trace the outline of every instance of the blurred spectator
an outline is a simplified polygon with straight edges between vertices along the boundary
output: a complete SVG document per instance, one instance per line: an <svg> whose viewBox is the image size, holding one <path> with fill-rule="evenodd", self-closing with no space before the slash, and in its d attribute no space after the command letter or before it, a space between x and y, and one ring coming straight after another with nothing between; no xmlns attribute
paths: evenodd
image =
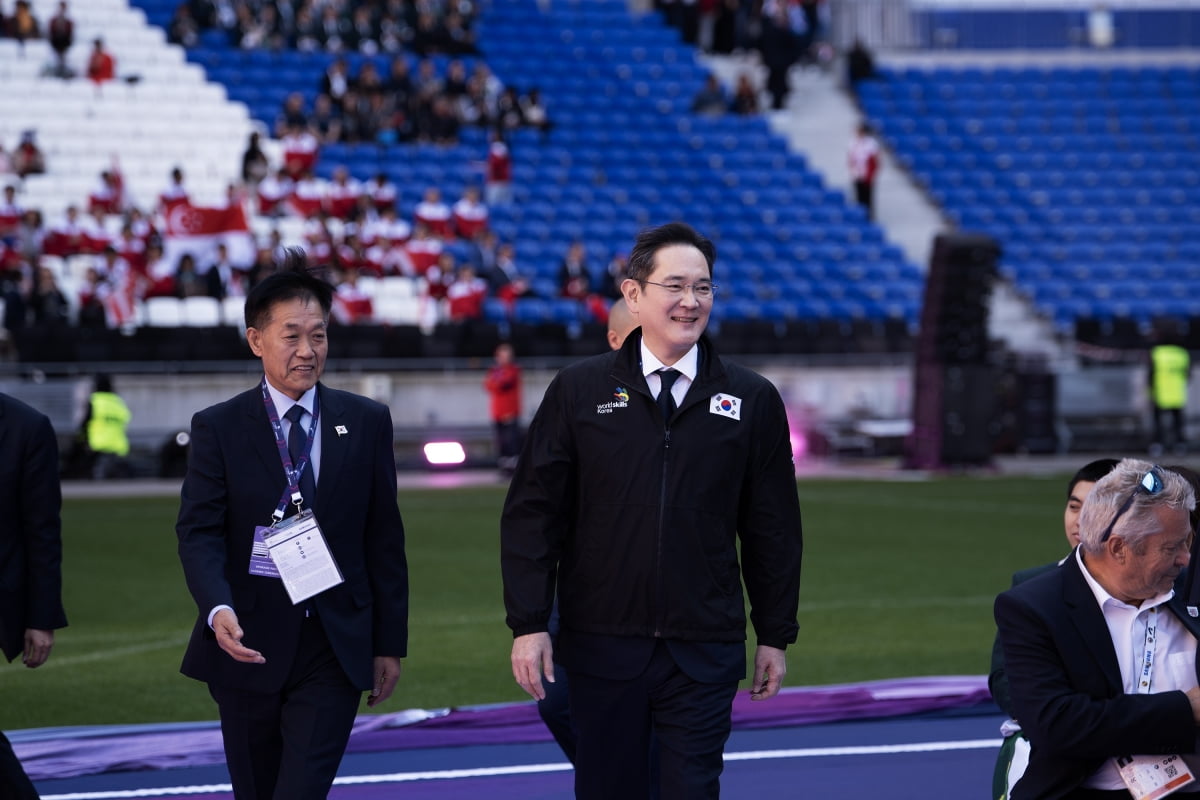
<svg viewBox="0 0 1200 800"><path fill-rule="evenodd" d="M286 175L281 168L270 172L257 184L256 191L259 213L265 216L274 217L282 216L290 210L287 203L293 191L294 184L291 178Z"/></svg>
<svg viewBox="0 0 1200 800"><path fill-rule="evenodd" d="M26 209L16 232L16 248L21 257L32 263L44 252L46 234L41 211L36 209Z"/></svg>
<svg viewBox="0 0 1200 800"><path fill-rule="evenodd" d="M301 217L312 218L323 212L326 193L326 183L323 179L319 178L309 168L294 182L288 203L291 210Z"/></svg>
<svg viewBox="0 0 1200 800"><path fill-rule="evenodd" d="M743 73L738 76L734 94L730 102L730 110L734 113L741 115L753 115L759 112L758 92L753 83L749 74Z"/></svg>
<svg viewBox="0 0 1200 800"><path fill-rule="evenodd" d="M227 247L224 243L217 243L214 261L201 271L205 282L205 295L221 300L227 297L243 297L247 294L249 287L246 272L238 265L233 264L230 258Z"/></svg>
<svg viewBox="0 0 1200 800"><path fill-rule="evenodd" d="M26 40L37 39L41 36L39 23L32 11L28 0L17 0L14 10L13 15L5 20L5 31L7 36L18 40L22 45Z"/></svg>
<svg viewBox="0 0 1200 800"><path fill-rule="evenodd" d="M36 141L36 133L32 130L27 130L22 133L20 141L12 156L13 169L19 177L23 178L31 174L43 174L46 170L45 158Z"/></svg>
<svg viewBox="0 0 1200 800"><path fill-rule="evenodd" d="M525 124L538 130L544 138L548 136L553 125L538 88L534 87L519 99L522 116Z"/></svg>
<svg viewBox="0 0 1200 800"><path fill-rule="evenodd" d="M92 266L87 268L78 293L78 312L77 323L80 327L89 328L106 328L108 324L104 301L109 292L109 287L103 280L96 267Z"/></svg>
<svg viewBox="0 0 1200 800"><path fill-rule="evenodd" d="M74 24L67 11L67 4L64 0L59 3L57 12L50 20L47 26L47 34L49 43L55 55L55 61L51 71L54 76L64 79L70 79L74 74L67 64L66 57L67 53L73 44L74 36Z"/></svg>
<svg viewBox="0 0 1200 800"><path fill-rule="evenodd" d="M45 327L57 327L64 326L69 323L70 306L69 301L58 285L55 273L48 266L38 266L36 281L29 298L28 305L34 324Z"/></svg>
<svg viewBox="0 0 1200 800"><path fill-rule="evenodd" d="M496 102L495 119L496 127L503 135L520 128L525 122L524 116L517 90L514 86L507 86L501 92Z"/></svg>
<svg viewBox="0 0 1200 800"><path fill-rule="evenodd" d="M175 273L174 283L176 296L183 298L195 296L208 296L207 280L197 272L195 259L191 253L185 253L180 256Z"/></svg>
<svg viewBox="0 0 1200 800"><path fill-rule="evenodd" d="M282 139L294 131L306 129L309 124L309 117L303 94L295 91L286 96L279 114L276 119L274 128L276 138Z"/></svg>
<svg viewBox="0 0 1200 800"><path fill-rule="evenodd" d="M490 136L490 140L485 170L485 202L490 207L504 206L512 202L512 157L506 142L498 132L493 131Z"/></svg>
<svg viewBox="0 0 1200 800"><path fill-rule="evenodd" d="M433 143L441 145L453 145L458 143L460 122L455 107L450 99L444 96L437 96L433 101L431 106L426 138Z"/></svg>
<svg viewBox="0 0 1200 800"><path fill-rule="evenodd" d="M325 210L329 216L344 220L350 219L356 214L360 199L363 193L361 185L358 181L351 177L347 168L343 166L337 166L334 171L332 179L326 188L325 201Z"/></svg>
<svg viewBox="0 0 1200 800"><path fill-rule="evenodd" d="M3 198L0 202L0 239L13 243L16 239L18 229L24 210L18 203L16 199L16 187L10 184L3 187Z"/></svg>
<svg viewBox="0 0 1200 800"><path fill-rule="evenodd" d="M443 238L453 237L452 218L452 211L442 198L440 190L436 187L428 187L424 192L422 200L414 207L414 224L424 224L432 235Z"/></svg>
<svg viewBox="0 0 1200 800"><path fill-rule="evenodd" d="M481 202L479 189L474 186L466 186L463 195L452 207L452 213L455 233L461 238L469 240L474 239L479 232L488 225L489 217L487 206Z"/></svg>
<svg viewBox="0 0 1200 800"><path fill-rule="evenodd" d="M96 38L93 43L93 49L88 60L86 70L86 76L98 86L115 78L116 74L116 62L114 57L104 49L104 44L102 38Z"/></svg>
<svg viewBox="0 0 1200 800"><path fill-rule="evenodd" d="M358 269L344 269L335 283L335 292L333 300L332 315L340 323L349 324L369 323L373 317L373 305L371 297L358 286Z"/></svg>
<svg viewBox="0 0 1200 800"><path fill-rule="evenodd" d="M723 115L729 106L729 101L724 90L715 74L710 73L702 87L692 99L691 110L694 113L713 115Z"/></svg>
<svg viewBox="0 0 1200 800"><path fill-rule="evenodd" d="M874 219L874 185L879 165L879 146L871 133L869 125L865 122L860 122L848 150L849 171L854 184L856 200L865 210L869 219Z"/></svg>
<svg viewBox="0 0 1200 800"><path fill-rule="evenodd" d="M437 304L434 308L441 307L441 301L446 298L450 286L453 282L457 274L457 264L453 253L442 249L438 254L436 262L425 271L423 284L424 294L427 298Z"/></svg>
<svg viewBox="0 0 1200 800"><path fill-rule="evenodd" d="M498 457L498 465L505 474L512 474L521 448L520 416L521 398L521 369L515 362L512 346L506 342L496 347L494 356L495 362L485 375L484 386L490 397L490 414L494 427Z"/></svg>
<svg viewBox="0 0 1200 800"><path fill-rule="evenodd" d="M76 206L72 205L67 207L64 217L55 224L51 226L44 239L43 246L46 254L63 257L74 255L99 252L98 244L90 235L79 217L79 212Z"/></svg>
<svg viewBox="0 0 1200 800"><path fill-rule="evenodd" d="M365 189L375 211L381 213L390 208L394 210L398 194L396 186L390 181L386 173L380 172L371 179Z"/></svg>
<svg viewBox="0 0 1200 800"><path fill-rule="evenodd" d="M603 293L606 297L615 300L622 298L623 294L621 288L623 281L627 278L628 262L626 255L619 252L613 255L606 268L606 281Z"/></svg>
<svg viewBox="0 0 1200 800"><path fill-rule="evenodd" d="M315 99L312 113L308 117L306 127L317 139L321 145L336 143L342 140L343 113L340 107L335 106L334 102L328 95L320 94Z"/></svg>
<svg viewBox="0 0 1200 800"><path fill-rule="evenodd" d="M487 276L488 283L492 288L493 294L503 300L510 305L517 299L534 295L530 282L517 267L515 256L515 249L511 242L503 242L497 246L494 268Z"/></svg>
<svg viewBox="0 0 1200 800"><path fill-rule="evenodd" d="M281 144L283 149L283 163L285 173L295 181L306 172L314 168L318 159L319 149L319 143L316 137L304 126L291 126L282 138Z"/></svg>
<svg viewBox="0 0 1200 800"><path fill-rule="evenodd" d="M447 288L448 312L450 321L457 322L482 318L483 310L483 302L489 292L487 282L478 276L471 264L464 263L458 266L454 279Z"/></svg>
<svg viewBox="0 0 1200 800"><path fill-rule="evenodd" d="M773 12L764 18L760 43L761 58L768 71L766 87L772 99L772 109L784 109L789 89L788 73L797 58L799 45L788 18L788 9L785 3L780 2L774 7Z"/></svg>
<svg viewBox="0 0 1200 800"><path fill-rule="evenodd" d="M147 284L143 293L143 298L158 297L162 296L169 297L176 296L175 274L176 270L175 265L168 261L164 256L161 244L155 239L147 243L145 258L145 273L147 280Z"/></svg>
<svg viewBox="0 0 1200 800"><path fill-rule="evenodd" d="M403 246L408 258L411 263L414 275L423 276L435 266L444 248L442 240L431 233L428 224L418 219L414 225L412 234Z"/></svg>
<svg viewBox="0 0 1200 800"><path fill-rule="evenodd" d="M585 299L592 291L590 274L586 261L586 253L582 241L575 240L569 245L568 250L561 261L558 276L558 283L561 296L579 300Z"/></svg>
<svg viewBox="0 0 1200 800"><path fill-rule="evenodd" d="M344 57L338 57L332 61L322 76L320 84L320 93L328 97L340 108L344 108L344 99L346 94L352 87L348 64Z"/></svg>
<svg viewBox="0 0 1200 800"><path fill-rule="evenodd" d="M856 38L851 48L846 55L847 78L851 89L855 91L859 82L872 79L876 77L874 57L861 40Z"/></svg>
<svg viewBox="0 0 1200 800"><path fill-rule="evenodd" d="M101 171L97 188L90 193L88 199L88 212L94 215L122 214L126 207L124 192L124 180L118 165L115 163L110 169Z"/></svg>
<svg viewBox="0 0 1200 800"><path fill-rule="evenodd" d="M181 167L177 166L172 168L168 185L159 195L159 210L165 212L177 204L189 202L189 196L184 183L184 174Z"/></svg>
<svg viewBox="0 0 1200 800"><path fill-rule="evenodd" d="M256 187L261 180L266 177L269 169L269 163L266 155L261 147L259 133L255 131L250 134L247 146L242 157L241 177L244 184L249 187Z"/></svg>
<svg viewBox="0 0 1200 800"><path fill-rule="evenodd" d="M188 49L198 45L201 28L193 15L188 0L183 0L177 7L167 29L168 41Z"/></svg>

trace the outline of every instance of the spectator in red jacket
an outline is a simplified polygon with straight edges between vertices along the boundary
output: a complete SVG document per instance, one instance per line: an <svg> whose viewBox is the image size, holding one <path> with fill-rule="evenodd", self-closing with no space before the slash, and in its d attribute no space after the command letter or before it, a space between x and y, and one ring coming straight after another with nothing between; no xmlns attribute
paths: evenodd
<svg viewBox="0 0 1200 800"><path fill-rule="evenodd" d="M114 79L116 72L116 62L114 57L104 49L102 38L96 38L93 43L93 49L88 61L86 71L87 77L98 85Z"/></svg>
<svg viewBox="0 0 1200 800"><path fill-rule="evenodd" d="M879 165L879 145L871 134L869 126L864 122L859 124L856 134L850 145L848 154L849 170L854 183L856 200L865 210L869 219L873 219L873 188Z"/></svg>
<svg viewBox="0 0 1200 800"><path fill-rule="evenodd" d="M499 466L504 473L511 474L515 467L520 450L521 369L515 362L512 346L503 342L496 349L494 355L495 362L485 376L484 387L490 396L490 415L494 426Z"/></svg>

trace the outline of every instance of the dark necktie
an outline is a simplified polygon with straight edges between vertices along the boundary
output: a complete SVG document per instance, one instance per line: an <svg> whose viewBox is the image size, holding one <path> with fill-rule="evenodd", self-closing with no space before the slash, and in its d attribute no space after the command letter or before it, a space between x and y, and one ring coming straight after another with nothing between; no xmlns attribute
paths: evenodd
<svg viewBox="0 0 1200 800"><path fill-rule="evenodd" d="M294 467L303 456L306 449L308 438L307 433L301 423L301 419L306 412L304 408L298 404L292 407L285 415L291 424L288 440L289 453ZM311 462L305 469L301 477L299 485L304 502L304 507L312 509L314 505L316 492Z"/></svg>
<svg viewBox="0 0 1200 800"><path fill-rule="evenodd" d="M666 368L659 371L661 383L661 388L657 398L657 403L664 420L669 420L677 407L671 391L673 385L681 373L672 368Z"/></svg>

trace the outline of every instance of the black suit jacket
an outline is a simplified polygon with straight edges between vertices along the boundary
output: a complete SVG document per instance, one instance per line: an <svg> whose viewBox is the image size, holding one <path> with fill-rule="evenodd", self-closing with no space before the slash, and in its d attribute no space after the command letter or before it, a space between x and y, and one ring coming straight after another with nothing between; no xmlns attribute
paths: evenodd
<svg viewBox="0 0 1200 800"><path fill-rule="evenodd" d="M180 556L188 586L198 606L198 617L181 667L184 674L210 683L259 692L278 692L287 677L300 633L304 612L291 602L279 579L249 575L248 568L255 525L266 525L286 486L285 475L259 387L199 412L193 417L188 470L183 486L177 529ZM408 587L403 528L398 508L392 422L387 408L374 401L318 384L321 433L321 460L314 510L345 581L312 599L330 643L351 682L365 691L372 687L374 656L406 656ZM223 603L233 607L244 633L243 644L264 653L266 664L239 664L219 648L206 619L212 608Z"/></svg>
<svg viewBox="0 0 1200 800"><path fill-rule="evenodd" d="M1061 566L998 595L994 609L1008 675L1013 711L1032 745L1028 768L1014 789L1012 800L1051 800L1067 796L1110 757L1134 753L1151 755L1195 752L1197 732L1188 698L1180 691L1145 694L1124 694L1118 661L1104 617L1073 553ZM1200 620L1187 615L1182 598L1177 595L1166 606L1200 639Z"/></svg>
<svg viewBox="0 0 1200 800"><path fill-rule="evenodd" d="M61 599L61 495L57 439L49 419L39 411L7 395L0 394L0 648L9 662L23 652L25 629L52 630L66 627L67 621Z"/></svg>

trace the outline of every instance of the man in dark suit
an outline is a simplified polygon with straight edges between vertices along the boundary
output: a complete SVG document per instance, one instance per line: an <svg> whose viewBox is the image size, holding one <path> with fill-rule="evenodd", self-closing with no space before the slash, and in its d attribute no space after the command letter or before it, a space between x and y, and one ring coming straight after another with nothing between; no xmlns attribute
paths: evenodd
<svg viewBox="0 0 1200 800"><path fill-rule="evenodd" d="M1176 472L1128 458L1095 484L1080 514L1080 546L1058 567L998 595L994 609L1007 672L1013 711L1031 745L1028 768L1011 793L1012 800L1094 800L1131 797L1121 769L1137 771L1142 782L1186 768L1200 776L1200 760L1195 757L1200 710L1196 654L1200 623L1172 588L1187 564L1194 536L1190 515L1196 503L1192 486Z"/></svg>
<svg viewBox="0 0 1200 800"><path fill-rule="evenodd" d="M569 365L551 383L532 423L504 507L501 523L501 556L508 624L514 634L511 661L515 681L538 701L546 697L542 680L553 682L555 657L567 671L570 715L577 735L575 793L586 800L645 800L651 792L651 738L656 742L661 798L717 798L737 681L746 676L744 579L757 639L750 690L753 701L777 695L786 671L785 647L795 641L802 544L799 507L786 412L776 388L760 375L721 359L703 333L714 302L713 243L682 222L641 232L631 256L623 297L640 324L617 350ZM562 619L557 641L552 644L548 628L556 587Z"/></svg>
<svg viewBox="0 0 1200 800"><path fill-rule="evenodd" d="M199 614L182 666L182 673L207 683L220 711L226 757L237 798L293 800L326 797L344 752L363 691L369 691L369 707L387 700L396 683L407 644L407 575L403 528L397 505L392 422L386 406L318 383L325 364L332 286L308 272L301 252L291 251L282 267L253 287L245 306L248 344L263 364L264 379L257 387L194 415L187 475L184 480L177 529L180 559ZM278 576L285 566L264 552L261 529L302 507L313 514L342 581L312 597L292 597Z"/></svg>
<svg viewBox="0 0 1200 800"><path fill-rule="evenodd" d="M0 394L0 516L0 649L9 663L20 654L26 667L35 668L46 662L54 645L54 630L68 625L61 599L61 498L57 438L47 416L8 395ZM24 800L38 796L5 736L0 732L0 797Z"/></svg>
<svg viewBox="0 0 1200 800"><path fill-rule="evenodd" d="M988 683L994 702L1010 717L1001 727L1004 741L999 752L993 778L992 798L1007 798L1011 782L1020 776L1028 751L1028 745L1020 733L1020 726L1012 716L1007 674L1004 667L1002 647L998 635L994 641ZM1063 518L1065 536L1071 551L1080 544L1079 519L1083 504L1097 481L1109 473L1118 463L1117 459L1105 458L1092 461L1080 468L1069 481ZM1020 570L1013 574L1011 587L1058 567L1065 558L1060 560Z"/></svg>

